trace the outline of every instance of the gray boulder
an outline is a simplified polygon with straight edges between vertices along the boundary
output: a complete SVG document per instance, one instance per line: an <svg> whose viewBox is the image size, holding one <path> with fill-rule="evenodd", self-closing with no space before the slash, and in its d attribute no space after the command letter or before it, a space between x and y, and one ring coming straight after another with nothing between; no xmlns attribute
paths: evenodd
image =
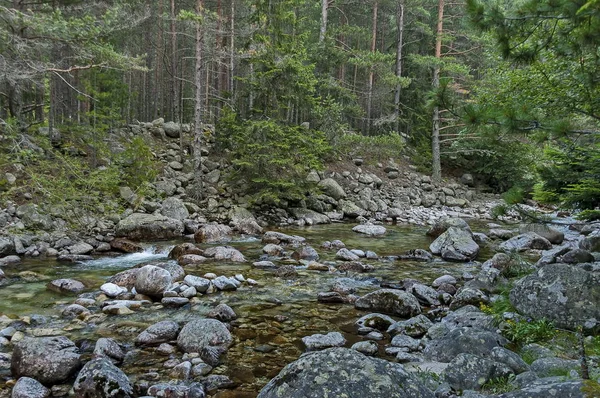
<svg viewBox="0 0 600 398"><path fill-rule="evenodd" d="M76 280L70 279L58 279L52 281L47 284L47 288L52 291L60 293L80 293L85 289L85 285L81 282Z"/></svg>
<svg viewBox="0 0 600 398"><path fill-rule="evenodd" d="M529 371L529 366L518 354L503 347L494 347L491 352L490 358L497 362L502 363L510 368L515 374L519 374L524 372Z"/></svg>
<svg viewBox="0 0 600 398"><path fill-rule="evenodd" d="M344 217L355 218L366 215L368 212L357 205L353 202L349 200L340 200L338 206L338 210L343 213Z"/></svg>
<svg viewBox="0 0 600 398"><path fill-rule="evenodd" d="M121 363L125 357L125 352L121 346L114 340L110 338L101 338L97 340L94 350L94 356L99 357L106 357L114 363Z"/></svg>
<svg viewBox="0 0 600 398"><path fill-rule="evenodd" d="M188 218L190 214L183 201L177 198L173 197L169 197L163 201L162 206L160 210L160 214L169 218L181 221Z"/></svg>
<svg viewBox="0 0 600 398"><path fill-rule="evenodd" d="M352 345L351 349L355 350L365 355L371 356L376 355L379 349L379 347L377 343L373 341L361 341Z"/></svg>
<svg viewBox="0 0 600 398"><path fill-rule="evenodd" d="M158 298L161 297L164 292L171 285L173 277L168 270L152 265L143 266L138 273L135 283L135 288L138 293Z"/></svg>
<svg viewBox="0 0 600 398"><path fill-rule="evenodd" d="M443 218L435 223L426 233L429 236L436 238L443 234L445 232L451 227L453 227L467 231L472 232L469 226L465 220L458 218Z"/></svg>
<svg viewBox="0 0 600 398"><path fill-rule="evenodd" d="M231 307L226 304L222 303L218 305L207 314L207 317L210 318L216 319L222 322L230 322L236 319L237 315Z"/></svg>
<svg viewBox="0 0 600 398"><path fill-rule="evenodd" d="M321 334L316 334L309 336L303 337L302 341L306 347L307 351L311 351L322 350L328 348L337 347L341 347L345 345L346 341L342 334L338 332L331 332L325 335Z"/></svg>
<svg viewBox="0 0 600 398"><path fill-rule="evenodd" d="M223 242L230 241L233 232L230 226L220 224L213 223L209 224L206 224L199 228L197 232L194 234L194 238L195 242L200 243L208 243Z"/></svg>
<svg viewBox="0 0 600 398"><path fill-rule="evenodd" d="M535 373L539 377L543 377L554 376L558 374L567 375L572 370L576 370L580 369L580 362L576 360L572 360L554 357L547 357L543 358L539 358L532 363L530 367L531 372Z"/></svg>
<svg viewBox="0 0 600 398"><path fill-rule="evenodd" d="M36 380L28 377L21 377L14 386L12 391L11 398L47 398L50 394L50 390Z"/></svg>
<svg viewBox="0 0 600 398"><path fill-rule="evenodd" d="M553 244L561 244L564 239L564 233L544 224L526 224L521 226L519 230L521 234L525 233L532 232L547 239L547 240Z"/></svg>
<svg viewBox="0 0 600 398"><path fill-rule="evenodd" d="M393 289L381 289L370 293L356 300L355 304L355 308L363 310L375 311L389 314L407 318L417 315L421 313L421 308L415 296L407 292Z"/></svg>
<svg viewBox="0 0 600 398"><path fill-rule="evenodd" d="M434 398L433 393L425 387L421 381L413 375L405 370L402 365L364 355L355 350L340 348L331 348L326 350L309 353L288 365L259 392L258 398L294 398L357 397L416 398Z"/></svg>
<svg viewBox="0 0 600 398"><path fill-rule="evenodd" d="M183 234L184 228L182 221L174 219L161 215L138 213L134 213L124 219L120 220L116 227L115 233L119 237L125 237L131 239L143 241L163 240L175 238L179 237Z"/></svg>
<svg viewBox="0 0 600 398"><path fill-rule="evenodd" d="M157 384L153 385L148 388L147 394L152 397L179 398L205 398L206 396L203 385L201 383L171 384L163 383L165 384Z"/></svg>
<svg viewBox="0 0 600 398"><path fill-rule="evenodd" d="M334 179L330 178L326 178L318 182L318 186L322 191L325 195L329 196L335 200L339 200L344 198L347 196L344 190Z"/></svg>
<svg viewBox="0 0 600 398"><path fill-rule="evenodd" d="M419 338L426 334L429 329L434 325L426 316L422 315L416 315L418 316L405 320L396 322L388 328L387 332L392 335L400 334L404 334L411 337Z"/></svg>
<svg viewBox="0 0 600 398"><path fill-rule="evenodd" d="M570 250L562 255L555 260L560 263L573 264L592 262L596 261L594 257L589 251L579 248L575 248Z"/></svg>
<svg viewBox="0 0 600 398"><path fill-rule="evenodd" d="M236 230L240 233L250 235L258 235L262 233L263 229L258 223L256 219L252 213L245 208L238 206L234 206L229 213L229 217L231 221L230 224Z"/></svg>
<svg viewBox="0 0 600 398"><path fill-rule="evenodd" d="M489 299L487 295L479 289L468 287L462 287L457 293L454 297L450 306L451 309L457 309L469 305L479 306L482 303L488 303Z"/></svg>
<svg viewBox="0 0 600 398"><path fill-rule="evenodd" d="M304 208L289 208L288 210L296 219L304 221L306 225L328 224L331 223L331 219L326 215L325 215L313 210Z"/></svg>
<svg viewBox="0 0 600 398"><path fill-rule="evenodd" d="M33 378L44 384L58 384L70 378L81 366L80 356L74 342L63 336L57 337L49 337L31 338L27 337L15 344L11 362L11 369L13 376L18 377L25 376Z"/></svg>
<svg viewBox="0 0 600 398"><path fill-rule="evenodd" d="M451 362L458 354L465 353L472 354L484 357L489 355L493 348L504 346L508 341L497 333L468 327L463 327L450 330L440 338L427 342L424 352L426 358L442 362Z"/></svg>
<svg viewBox="0 0 600 398"><path fill-rule="evenodd" d="M179 330L179 326L176 322L170 321L161 321L150 326L137 336L135 343L139 345L157 345L174 340L177 336Z"/></svg>
<svg viewBox="0 0 600 398"><path fill-rule="evenodd" d="M591 252L600 252L600 230L595 230L579 242L579 247L582 249L587 250Z"/></svg>
<svg viewBox="0 0 600 398"><path fill-rule="evenodd" d="M451 261L470 261L476 258L480 249L478 244L472 239L472 233L468 230L455 227L450 227L429 246L432 253L441 255L443 259Z"/></svg>
<svg viewBox="0 0 600 398"><path fill-rule="evenodd" d="M9 255L15 253L15 249L14 240L7 237L0 237L0 256L4 256Z"/></svg>
<svg viewBox="0 0 600 398"><path fill-rule="evenodd" d="M41 213L38 208L36 204L26 204L19 206L16 210L16 214L22 221L26 228L34 230L40 230L47 231L52 229L53 222L51 216Z"/></svg>
<svg viewBox="0 0 600 398"><path fill-rule="evenodd" d="M456 356L450 363L444 372L444 378L454 390L464 390L468 389L475 390L479 390L485 383L495 379L505 378L512 374L512 370L503 364L471 354L461 353Z"/></svg>
<svg viewBox="0 0 600 398"><path fill-rule="evenodd" d="M527 233L518 235L500 244L499 247L502 250L507 252L514 251L524 251L530 249L544 250L548 250L552 248L552 243L545 238L533 232L529 232Z"/></svg>
<svg viewBox="0 0 600 398"><path fill-rule="evenodd" d="M524 387L519 390L499 395L498 398L583 398L587 396L582 392L583 384L582 380L566 380L554 378L543 378L531 381Z"/></svg>
<svg viewBox="0 0 600 398"><path fill-rule="evenodd" d="M73 389L77 397L95 398L128 398L134 396L133 387L130 381L123 371L116 367L111 361L106 358L97 358L88 362L82 369L73 385Z"/></svg>
<svg viewBox="0 0 600 398"><path fill-rule="evenodd" d="M288 235L280 232L272 231L268 231L263 235L262 239L262 243L267 244L273 244L277 245L284 244L288 245L297 246L303 244L306 240L305 238L300 236L294 235Z"/></svg>
<svg viewBox="0 0 600 398"><path fill-rule="evenodd" d="M296 260L316 261L320 258L318 253L313 247L309 246L302 246L294 251L292 254L292 258Z"/></svg>
<svg viewBox="0 0 600 398"><path fill-rule="evenodd" d="M179 138L181 131L181 125L172 121L170 121L164 123L163 128L164 131L166 136L172 138Z"/></svg>
<svg viewBox="0 0 600 398"><path fill-rule="evenodd" d="M357 261L361 258L359 256L348 249L344 248L340 248L336 254L336 258L341 260L348 261Z"/></svg>
<svg viewBox="0 0 600 398"><path fill-rule="evenodd" d="M365 328L382 331L386 331L391 325L395 323L393 319L387 315L375 313L371 313L363 316L355 322L355 325L358 329Z"/></svg>
<svg viewBox="0 0 600 398"><path fill-rule="evenodd" d="M385 234L386 232L386 228L380 225L366 224L362 224L356 226L352 228L352 231L370 236L380 236Z"/></svg>
<svg viewBox="0 0 600 398"><path fill-rule="evenodd" d="M228 260L232 262L245 262L246 260L242 253L238 250L230 246L217 246L215 247L210 247L204 251L204 256L212 258L215 260Z"/></svg>
<svg viewBox="0 0 600 398"><path fill-rule="evenodd" d="M597 329L600 318L600 308L597 304L600 300L600 274L588 271L581 268L563 264L549 264L515 283L510 295L510 301L520 313L530 316L536 319L545 318L554 322L557 327L572 329L582 326L587 329Z"/></svg>
<svg viewBox="0 0 600 398"><path fill-rule="evenodd" d="M206 293L211 284L210 280L205 278L192 275L186 275L184 279L184 281L187 285L195 288L197 292L202 293Z"/></svg>
<svg viewBox="0 0 600 398"><path fill-rule="evenodd" d="M183 352L190 353L199 353L202 360L212 366L218 365L221 354L226 352L233 340L229 331L225 325L219 321L214 319L201 319L187 323L180 332L177 341L178 346Z"/></svg>

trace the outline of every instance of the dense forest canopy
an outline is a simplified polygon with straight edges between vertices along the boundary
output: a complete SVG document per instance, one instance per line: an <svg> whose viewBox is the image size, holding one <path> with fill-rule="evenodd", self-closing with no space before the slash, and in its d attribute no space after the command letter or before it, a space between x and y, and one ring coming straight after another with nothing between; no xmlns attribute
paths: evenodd
<svg viewBox="0 0 600 398"><path fill-rule="evenodd" d="M54 1L1 0L0 5L0 118L5 130L21 135L48 126L51 137L55 129L89 131L88 142L123 124L158 119L195 124L198 140L203 140L202 125L215 124L217 145L236 159L236 170L250 181L248 189L270 196L299 195L306 188L297 185L308 169L315 169L350 142L367 148L369 140L379 140L398 152L395 157L409 156L416 165L440 178L440 169L470 171L497 191L516 187L541 199L588 209L600 205L599 150L598 146L600 86L599 80L600 2L593 0L564 1L388 0L208 0Z"/></svg>

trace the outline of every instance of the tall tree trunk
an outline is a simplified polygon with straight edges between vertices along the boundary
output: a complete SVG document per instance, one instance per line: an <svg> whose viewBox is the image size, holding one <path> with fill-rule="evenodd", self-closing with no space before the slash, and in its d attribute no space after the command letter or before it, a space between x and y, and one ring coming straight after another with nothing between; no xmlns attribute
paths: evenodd
<svg viewBox="0 0 600 398"><path fill-rule="evenodd" d="M397 25L397 37L396 60L396 67L395 74L398 79L402 77L402 59L404 24L404 0L398 2L396 19ZM396 87L394 102L394 118L396 125L396 131L400 134L400 111L401 106L400 102L402 85L399 82Z"/></svg>
<svg viewBox="0 0 600 398"><path fill-rule="evenodd" d="M233 103L234 95L234 85L235 57L234 59L235 53L235 0L231 0L230 19L230 35L229 58L229 85L228 89Z"/></svg>
<svg viewBox="0 0 600 398"><path fill-rule="evenodd" d="M435 105L433 112L432 146L432 179L434 184L441 184L441 166L440 143L440 110L438 105ZM436 37L435 54L436 62L433 73L433 89L438 90L440 83L440 71L441 51L443 28L444 4L444 0L438 0L438 11Z"/></svg>
<svg viewBox="0 0 600 398"><path fill-rule="evenodd" d="M203 197L202 160L201 150L203 127L202 123L203 117L203 98L202 94L203 72L203 34L202 25L199 20L196 24L195 47L195 72L194 76L195 86L194 132L193 145L192 147L194 159L195 196L199 199ZM197 11L198 15L203 15L203 0L197 0Z"/></svg>
<svg viewBox="0 0 600 398"><path fill-rule="evenodd" d="M364 125L363 134L370 134L372 111L373 92L374 78L374 69L373 65L370 66L369 75L367 93L367 110L366 115L367 119ZM378 0L375 0L373 7L372 37L371 46L371 51L373 54L376 50L377 30L378 8Z"/></svg>
<svg viewBox="0 0 600 398"><path fill-rule="evenodd" d="M162 81L162 61L164 49L162 24L163 0L158 0L157 31L157 40L154 63L154 81L149 83L151 86L151 93L152 97L151 100L154 104L153 115L152 119L155 119L162 115L164 115L162 111L163 106Z"/></svg>
<svg viewBox="0 0 600 398"><path fill-rule="evenodd" d="M329 0L321 0L321 22L320 27L319 42L323 42L326 36L327 29L328 17Z"/></svg>
<svg viewBox="0 0 600 398"><path fill-rule="evenodd" d="M171 0L170 5L170 24L171 46L171 71L172 75L171 100L171 108L172 120L179 122L180 118L179 111L179 85L177 65L178 65L177 48L176 16L176 7L175 0Z"/></svg>

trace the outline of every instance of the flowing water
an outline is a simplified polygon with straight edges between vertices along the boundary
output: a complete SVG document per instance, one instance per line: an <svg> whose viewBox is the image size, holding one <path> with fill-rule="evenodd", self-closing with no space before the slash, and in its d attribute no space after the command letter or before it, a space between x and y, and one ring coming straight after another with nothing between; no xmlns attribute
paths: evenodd
<svg viewBox="0 0 600 398"><path fill-rule="evenodd" d="M259 258L263 244L257 239L240 240L229 243L239 249L248 259L248 263L211 262L188 274L202 275L207 272L229 276L240 274L258 281L258 286L244 285L236 291L211 294L200 297L200 303L178 309L165 309L157 305L126 316L95 315L85 323L79 320L69 322L59 318L62 308L74 301L74 296L56 294L46 289L46 282L59 278L72 278L82 281L93 292L110 276L141 263L164 262L171 247L179 242L171 242L148 246L144 252L113 257L102 257L81 263L69 264L46 259L29 259L18 265L4 269L9 281L0 287L0 314L15 318L35 314L47 316L39 334L63 334L76 341L87 354L99 337L112 337L128 348L129 353L121 368L134 380L151 379L150 384L168 381L171 370L163 366L168 357L160 356L152 349L140 349L133 346L134 338L146 327L161 320L170 319L182 324L194 318L202 317L219 302L232 306L239 318L231 324L234 341L223 362L212 374L225 374L235 382L238 387L222 395L227 396L251 397L286 365L296 359L303 351L301 338L315 333L342 332L350 344L360 340L353 323L365 313L354 309L353 305L317 303L317 292L328 291L333 283L340 280L356 288L359 295L374 290L383 282L396 282L405 278L413 278L427 283L444 274L459 276L465 271L476 272L476 264L449 263L441 261L426 263L390 260L385 257L395 255L410 249L427 248L431 242L423 227L387 225L388 232L382 237L368 237L352 232L350 224L333 224L328 225L281 230L281 232L303 236L321 254L320 262L335 261L335 251L321 248L322 241L341 239L349 249L372 250L380 256L380 260L364 260L375 266L375 271L363 274L310 271L298 266L299 277L288 280L275 277L271 271L252 269L250 264ZM487 258L491 253L481 252L479 260ZM175 354L174 358L181 359L181 354Z"/></svg>

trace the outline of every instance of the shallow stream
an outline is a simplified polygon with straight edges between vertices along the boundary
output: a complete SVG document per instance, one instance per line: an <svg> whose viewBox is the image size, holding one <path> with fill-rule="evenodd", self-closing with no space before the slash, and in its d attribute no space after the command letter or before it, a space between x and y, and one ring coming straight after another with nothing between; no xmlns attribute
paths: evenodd
<svg viewBox="0 0 600 398"><path fill-rule="evenodd" d="M68 321L60 318L61 309L75 301L75 296L56 294L46 289L46 282L59 278L72 278L84 282L90 291L97 291L102 283L110 276L141 263L164 262L171 247L179 242L164 242L147 246L146 252L112 257L100 257L91 261L73 264L46 259L27 259L22 263L4 270L9 280L0 289L0 314L15 318L36 314L47 316L44 326L38 326L40 335L63 334L77 342L83 352L90 354L98 337L111 337L126 346L129 353L121 368L135 381L146 379L151 384L170 381L170 370L163 365L168 357L160 356L152 349L138 349L133 344L135 337L146 327L161 320L172 319L183 325L186 321L203 316L216 304L225 303L232 307L239 317L231 324L234 341L221 366L213 370L212 374L226 374L236 383L235 389L223 392L218 396L254 397L260 389L287 364L298 358L303 351L302 337L317 333L342 332L348 341L348 346L362 338L355 333L354 322L365 313L348 304L323 304L317 302L317 293L330 290L331 284L340 279L355 287L359 295L376 289L383 282L396 282L405 278L413 278L427 283L444 274L459 276L465 271L476 272L477 265L437 261L430 263L390 260L385 257L396 255L410 249L422 248L427 249L432 240L425 235L426 227L386 225L387 233L382 237L369 237L352 232L350 224L333 224L328 225L280 230L281 232L303 236L320 254L320 262L335 261L335 250L325 250L320 245L326 240L341 239L349 249L372 250L380 256L380 260L363 260L376 268L373 272L360 274L311 271L298 267L299 277L288 280L275 277L272 272L251 268L251 263L258 260L263 244L257 239L240 240L229 243L239 249L248 259L248 263L211 262L187 273L201 276L207 272L229 276L240 274L258 281L258 286L244 285L236 291L215 293L201 297L199 304L176 309L165 309L157 305L123 316L109 316L99 313L86 322L80 320ZM484 260L492 254L482 250L478 260ZM176 353L173 358L181 360L181 353ZM380 352L383 356L384 339Z"/></svg>

